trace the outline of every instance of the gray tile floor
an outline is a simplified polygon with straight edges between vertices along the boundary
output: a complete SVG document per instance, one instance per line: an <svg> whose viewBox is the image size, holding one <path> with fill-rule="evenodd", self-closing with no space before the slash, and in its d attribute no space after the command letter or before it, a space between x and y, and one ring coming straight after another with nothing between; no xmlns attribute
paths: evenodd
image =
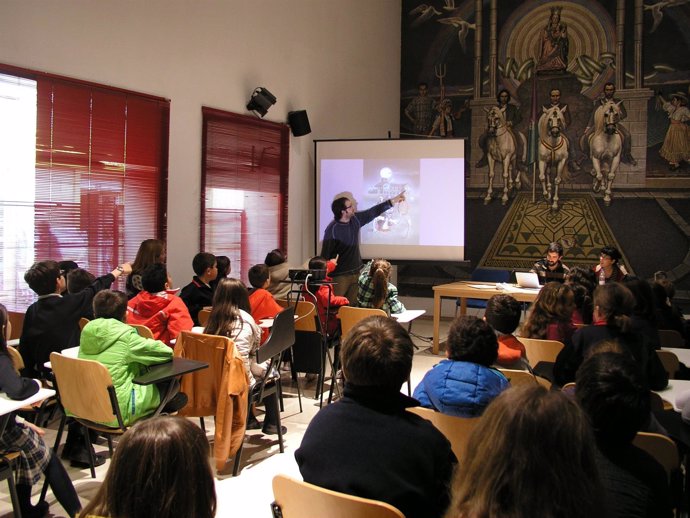
<svg viewBox="0 0 690 518"><path fill-rule="evenodd" d="M280 454L276 436L263 436L260 431L250 431L244 447L242 473L237 477L232 477L232 462L228 463L227 468L216 476L216 490L218 501L218 516L271 518L270 506L272 499L271 480L277 474L281 473L301 479L294 457L294 452L298 448L307 425L319 409L318 402L314 398L316 381L307 382L301 377L303 392L303 412L299 412L297 393L286 374L284 388L285 412L281 413L282 422L289 429L285 437L285 452ZM435 356L430 351L430 342L421 338L432 336L432 319L423 317L415 321L412 329L414 341L420 348L415 354L411 376L413 389L430 368L441 360L443 356ZM67 466L68 472L84 505L95 494L110 464L109 459L104 465L96 469L97 478L92 480L88 469L81 470ZM12 517L11 505L6 483L0 483L0 518ZM50 516L63 518L66 514L49 491ZM54 441L58 422L46 429L46 442L51 445ZM445 320L441 322L441 337L445 337L450 322ZM208 437L213 438L212 420L206 419ZM105 443L96 447L97 451L108 453ZM42 480L35 488L35 499L40 491Z"/></svg>

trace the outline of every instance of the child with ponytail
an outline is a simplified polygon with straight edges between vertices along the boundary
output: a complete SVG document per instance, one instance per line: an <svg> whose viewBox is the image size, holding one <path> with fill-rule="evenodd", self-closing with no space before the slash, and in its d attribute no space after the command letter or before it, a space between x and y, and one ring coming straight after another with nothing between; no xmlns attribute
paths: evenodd
<svg viewBox="0 0 690 518"><path fill-rule="evenodd" d="M389 282L391 266L387 260L383 259L374 259L367 264L362 270L358 282L359 289L358 294L358 307L382 309L388 314L396 314L405 311L404 305L399 301L397 288Z"/></svg>

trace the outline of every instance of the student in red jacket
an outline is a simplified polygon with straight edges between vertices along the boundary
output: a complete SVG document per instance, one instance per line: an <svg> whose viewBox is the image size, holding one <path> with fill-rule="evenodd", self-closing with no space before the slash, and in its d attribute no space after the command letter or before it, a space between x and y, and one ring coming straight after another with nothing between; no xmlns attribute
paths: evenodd
<svg viewBox="0 0 690 518"><path fill-rule="evenodd" d="M487 302L484 319L493 329L496 333L498 341L498 356L495 364L501 367L513 369L527 369L527 361L525 347L513 334L519 325L521 313L520 303L512 296L504 294L499 294L491 297Z"/></svg>
<svg viewBox="0 0 690 518"><path fill-rule="evenodd" d="M338 296L333 293L332 286L323 284L309 283L306 287L302 286L302 294L307 301L315 302L321 324L330 338L336 335L339 329L339 322L337 318L337 310L342 306L349 305L349 299L344 296ZM332 281L329 274L336 269L338 256L328 261L319 255L310 260L308 266L310 270L326 270L326 274L325 281Z"/></svg>
<svg viewBox="0 0 690 518"><path fill-rule="evenodd" d="M180 331L191 330L193 326L193 322L186 305L176 294L176 290L171 290L172 281L168 275L165 264L159 263L147 266L142 273L142 282L143 290L128 302L127 323L147 326L153 333L155 339L162 341L172 347L171 341L176 339Z"/></svg>
<svg viewBox="0 0 690 518"><path fill-rule="evenodd" d="M270 275L268 266L264 264L256 264L250 268L248 275L249 281L253 289L250 292L249 299L251 310L251 315L258 325L262 319L273 318L284 309L275 300L272 295L267 289L270 283ZM270 332L269 328L262 328L262 332L261 343L263 344L269 336Z"/></svg>

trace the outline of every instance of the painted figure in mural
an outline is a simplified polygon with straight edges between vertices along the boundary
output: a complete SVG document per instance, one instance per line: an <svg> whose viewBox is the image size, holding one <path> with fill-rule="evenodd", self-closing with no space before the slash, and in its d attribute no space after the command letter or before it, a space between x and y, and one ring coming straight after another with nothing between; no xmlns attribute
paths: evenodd
<svg viewBox="0 0 690 518"><path fill-rule="evenodd" d="M510 93L507 90L503 89L499 91L497 98L497 107L503 112L503 116L507 127L512 128L516 126L521 122L522 118L519 107L516 105L510 103L511 99ZM474 166L478 168L483 167L487 165L487 139L488 133L486 130L480 135L478 144L483 154L479 161Z"/></svg>
<svg viewBox="0 0 690 518"><path fill-rule="evenodd" d="M443 138L449 138L454 136L453 124L452 103L451 99L445 98L438 104L438 114L432 126L428 136L432 136L436 134Z"/></svg>
<svg viewBox="0 0 690 518"><path fill-rule="evenodd" d="M543 106L543 110L548 110L552 108L557 108L562 113L564 126L561 130L561 134L565 136L569 144L574 141L573 136L570 129L572 121L571 114L567 104L561 103L561 90L558 88L552 88L550 91L550 103ZM579 171L580 169L579 162L581 162L583 157L578 160L578 157L574 146L569 146L569 154L567 162L569 171Z"/></svg>
<svg viewBox="0 0 690 518"><path fill-rule="evenodd" d="M660 102L661 100L663 110L667 112L670 122L663 144L659 152L662 157L669 162L669 168L673 171L677 170L680 166L681 161L690 162L690 129L687 123L690 122L690 111L688 108L688 98L682 91L671 95L671 102L667 102L659 92L657 95Z"/></svg>
<svg viewBox="0 0 690 518"><path fill-rule="evenodd" d="M413 125L413 130L416 135L425 136L429 133L432 125L434 108L434 100L428 96L428 84L423 82L418 85L419 95L412 100L407 106L403 112Z"/></svg>
<svg viewBox="0 0 690 518"><path fill-rule="evenodd" d="M519 190L521 186L520 173L517 168L516 153L518 140L512 130L507 125L504 115L505 111L496 105L490 109L484 108L487 113L486 148L486 154L489 167L489 175L488 188L484 200L484 204L488 204L492 198L496 163L502 167L503 187L502 204L506 205L509 199L509 193L514 187Z"/></svg>
<svg viewBox="0 0 690 518"><path fill-rule="evenodd" d="M622 132L618 123L621 117L621 109L622 101L615 102L611 100L598 107L594 115L594 130L588 138L588 145L593 168L591 173L594 177L593 184L593 192L598 192L603 186L604 190L604 203L608 206L611 201L611 189L621 158L623 145L622 140Z"/></svg>
<svg viewBox="0 0 690 518"><path fill-rule="evenodd" d="M616 87L612 82L606 82L603 93L594 100L592 111L587 126L584 131L584 143L587 144L589 137L594 130L595 123L594 118L596 111L602 106L611 102L617 104L621 121L627 117L627 113L624 103L621 99L615 97ZM631 136L629 131L623 126L618 123L617 130L621 136L623 146L621 160L623 162L634 166L638 165L636 161L632 156L631 151ZM584 148L583 151L588 152Z"/></svg>
<svg viewBox="0 0 690 518"><path fill-rule="evenodd" d="M561 7L552 7L549 20L541 35L541 43L540 54L536 69L539 72L549 73L562 72L567 69L569 44L566 24L561 22Z"/></svg>
<svg viewBox="0 0 690 518"><path fill-rule="evenodd" d="M569 142L563 131L566 126L564 114L567 110L567 106L560 108L555 105L548 108L543 106L543 112L538 122L538 132L539 136L538 155L539 178L542 184L544 198L551 203L551 209L556 212L559 207L558 203L559 199L558 193L568 155ZM549 170L557 170L553 182Z"/></svg>

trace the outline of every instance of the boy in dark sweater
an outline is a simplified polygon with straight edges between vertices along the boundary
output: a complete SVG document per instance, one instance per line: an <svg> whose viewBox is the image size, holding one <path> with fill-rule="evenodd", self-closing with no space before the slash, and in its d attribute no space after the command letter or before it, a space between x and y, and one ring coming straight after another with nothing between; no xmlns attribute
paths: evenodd
<svg viewBox="0 0 690 518"><path fill-rule="evenodd" d="M195 275L192 281L181 290L180 297L184 302L188 309L195 326L199 326L198 314L201 309L212 304L213 292L210 282L216 279L218 272L216 259L214 255L206 252L199 252L193 259L192 265Z"/></svg>
<svg viewBox="0 0 690 518"><path fill-rule="evenodd" d="M66 348L79 346L79 319L90 315L93 296L99 291L109 288L114 280L120 276L131 272L131 266L128 262L117 267L109 274L99 277L90 285L79 293L61 295L65 288L66 280L56 261L42 261L33 264L26 272L24 278L28 285L38 296L38 300L27 309L24 321L19 347L25 366L23 375L29 377L38 377L44 370L43 364L48 361L51 351L59 352Z"/></svg>

